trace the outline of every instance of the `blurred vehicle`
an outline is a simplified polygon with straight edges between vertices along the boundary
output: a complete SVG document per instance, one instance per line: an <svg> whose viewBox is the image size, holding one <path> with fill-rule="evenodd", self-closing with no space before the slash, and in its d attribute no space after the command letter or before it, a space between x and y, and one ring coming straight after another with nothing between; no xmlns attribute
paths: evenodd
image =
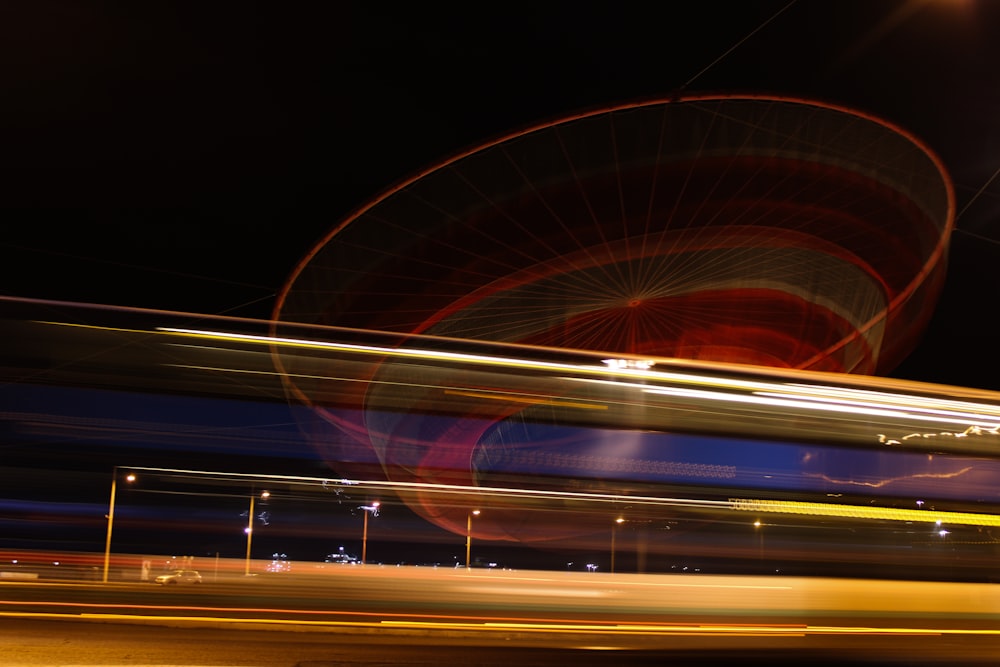
<svg viewBox="0 0 1000 667"><path fill-rule="evenodd" d="M325 559L324 563L333 563L349 565L353 565L358 564L359 560L355 556L342 552L328 554Z"/></svg>
<svg viewBox="0 0 1000 667"><path fill-rule="evenodd" d="M192 570L177 570L175 571L155 577L155 583L163 585L190 584L199 584L203 581L199 572Z"/></svg>

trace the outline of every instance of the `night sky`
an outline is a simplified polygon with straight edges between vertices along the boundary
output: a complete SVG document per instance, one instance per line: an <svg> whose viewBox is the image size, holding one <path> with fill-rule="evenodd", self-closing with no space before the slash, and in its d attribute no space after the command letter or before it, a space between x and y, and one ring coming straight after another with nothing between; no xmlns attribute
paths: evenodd
<svg viewBox="0 0 1000 667"><path fill-rule="evenodd" d="M921 345L895 373L901 377L1000 390L1000 360L991 327L1000 245L1000 149L1000 4L986 0L799 0L662 3L499 3L482 6L374 3L114 2L35 0L0 7L0 200L3 222L0 293L19 296L267 318L276 293L299 259L338 221L388 186L451 154L526 125L600 106L685 92L767 93L818 99L876 114L923 139L943 160L955 182L958 216L945 292Z"/></svg>

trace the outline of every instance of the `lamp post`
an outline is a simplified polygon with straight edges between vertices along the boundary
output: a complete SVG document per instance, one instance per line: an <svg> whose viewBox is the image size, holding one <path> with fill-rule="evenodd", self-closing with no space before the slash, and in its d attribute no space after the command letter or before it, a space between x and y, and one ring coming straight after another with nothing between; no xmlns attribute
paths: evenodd
<svg viewBox="0 0 1000 667"><path fill-rule="evenodd" d="M107 584L109 574L110 554L114 517L116 498L118 468L116 465L113 470L110 492L109 507L107 515L107 524L106 541L103 566L103 573L102 582ZM129 472L124 479L131 484L135 479L135 475Z"/></svg>
<svg viewBox="0 0 1000 667"><path fill-rule="evenodd" d="M246 537L245 575L249 576L250 569L252 537L256 496L251 493L248 516L248 523L245 529ZM266 500L270 495L269 491L264 490L260 495L261 498Z"/></svg>
<svg viewBox="0 0 1000 667"><path fill-rule="evenodd" d="M764 561L764 547L763 524L759 519L754 522L753 526L758 534L758 558L762 566Z"/></svg>
<svg viewBox="0 0 1000 667"><path fill-rule="evenodd" d="M465 562L467 571L471 568L471 563L470 559L471 555L471 539L472 517L480 515L480 510L476 509L468 513L467 518L467 529L466 552Z"/></svg>
<svg viewBox="0 0 1000 667"><path fill-rule="evenodd" d="M370 505L360 506L364 513L363 536L361 565L366 564L367 558L368 519L370 515L378 516L378 513L380 505L380 501L375 501Z"/></svg>
<svg viewBox="0 0 1000 667"><path fill-rule="evenodd" d="M618 528L626 520L621 517L617 517L612 528L611 544L610 565L610 572L613 574L615 570L616 537Z"/></svg>

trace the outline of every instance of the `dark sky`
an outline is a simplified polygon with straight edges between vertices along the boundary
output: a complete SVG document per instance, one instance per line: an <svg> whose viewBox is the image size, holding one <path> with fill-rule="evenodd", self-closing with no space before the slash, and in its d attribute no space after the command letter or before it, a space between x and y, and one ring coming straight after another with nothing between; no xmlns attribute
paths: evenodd
<svg viewBox="0 0 1000 667"><path fill-rule="evenodd" d="M106 2L36 0L0 6L0 203L2 214L0 292L12 295L266 318L281 283L317 239L340 219L391 184L462 149L522 126L603 105L687 92L775 93L826 100L881 116L920 137L941 156L955 182L959 215L945 294L921 345L896 373L900 377L1000 390L1000 352L993 346L992 311L1000 280L1000 184L990 180L1000 167L1000 3L984 0L710 0L694 3L516 3L472 4L325 2Z"/></svg>

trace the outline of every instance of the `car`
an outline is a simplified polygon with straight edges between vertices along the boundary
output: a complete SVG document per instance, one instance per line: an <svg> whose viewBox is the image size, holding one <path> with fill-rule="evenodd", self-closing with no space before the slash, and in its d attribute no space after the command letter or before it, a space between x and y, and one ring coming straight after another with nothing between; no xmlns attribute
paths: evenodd
<svg viewBox="0 0 1000 667"><path fill-rule="evenodd" d="M355 565L359 563L359 560L354 556L341 551L337 553L328 554L325 559L324 563L332 563L348 565Z"/></svg>
<svg viewBox="0 0 1000 667"><path fill-rule="evenodd" d="M176 570L172 572L155 577L155 583L163 585L190 584L199 584L203 581L199 572L192 570Z"/></svg>

